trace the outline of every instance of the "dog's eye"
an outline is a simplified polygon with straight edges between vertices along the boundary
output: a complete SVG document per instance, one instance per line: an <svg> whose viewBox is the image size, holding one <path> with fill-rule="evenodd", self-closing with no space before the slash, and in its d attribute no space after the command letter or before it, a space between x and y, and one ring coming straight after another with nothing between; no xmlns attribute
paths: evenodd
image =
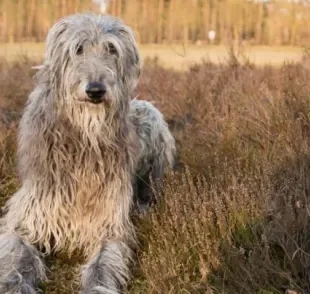
<svg viewBox="0 0 310 294"><path fill-rule="evenodd" d="M109 43L108 46L108 50L109 54L113 55L117 55L117 51L115 47L112 43Z"/></svg>
<svg viewBox="0 0 310 294"><path fill-rule="evenodd" d="M83 47L84 46L80 45L77 47L76 54L79 55L83 54Z"/></svg>

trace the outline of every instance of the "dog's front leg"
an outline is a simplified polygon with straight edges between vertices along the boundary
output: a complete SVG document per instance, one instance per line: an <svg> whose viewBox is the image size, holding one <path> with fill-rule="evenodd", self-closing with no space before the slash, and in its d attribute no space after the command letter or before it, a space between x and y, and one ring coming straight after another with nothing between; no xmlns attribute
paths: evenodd
<svg viewBox="0 0 310 294"><path fill-rule="evenodd" d="M126 286L129 274L128 267L131 255L131 251L127 244L121 241L106 241L98 254L85 265L82 271L82 294L119 294Z"/></svg>
<svg viewBox="0 0 310 294"><path fill-rule="evenodd" d="M0 294L35 294L38 282L45 280L45 268L40 258L39 253L35 247L21 238L17 235L9 233L0 233Z"/></svg>

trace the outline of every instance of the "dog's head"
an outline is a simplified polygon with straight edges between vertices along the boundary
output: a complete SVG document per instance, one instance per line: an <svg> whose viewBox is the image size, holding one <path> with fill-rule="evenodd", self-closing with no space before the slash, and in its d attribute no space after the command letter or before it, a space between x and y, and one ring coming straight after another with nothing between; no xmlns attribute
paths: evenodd
<svg viewBox="0 0 310 294"><path fill-rule="evenodd" d="M58 95L63 98L64 103L73 104L82 104L86 107L98 108L107 107L117 109L128 102L132 93L136 86L140 73L140 57L133 31L120 20L110 16L102 16L91 14L77 14L62 19L51 28L47 37L46 44L46 53L44 62L44 66L49 73L49 78L58 91Z"/></svg>

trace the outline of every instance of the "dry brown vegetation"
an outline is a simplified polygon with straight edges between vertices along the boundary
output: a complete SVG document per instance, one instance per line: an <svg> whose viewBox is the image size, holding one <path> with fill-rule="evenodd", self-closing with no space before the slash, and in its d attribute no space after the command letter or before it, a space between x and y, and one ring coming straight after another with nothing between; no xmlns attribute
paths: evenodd
<svg viewBox="0 0 310 294"><path fill-rule="evenodd" d="M138 90L140 97L152 100L164 113L177 140L179 156L179 164L176 172L167 175L163 191L159 196L159 203L144 217L135 219L140 243L130 293L136 294L143 293L252 293L263 294L284 293L288 288L300 293L310 293L310 235L309 231L310 175L310 59L305 57L302 63L284 65L280 68L264 67L258 68L249 63L241 66L233 53L226 64L216 65L206 62L192 67L186 72L178 72L161 68L154 60L147 61ZM0 61L0 119L1 125L0 148L0 195L1 205L19 186L15 171L16 127L26 97L32 87L30 61L26 60L10 63ZM72 281L76 274L76 267L82 260L77 257L70 259L64 256L48 258L52 271L49 275L50 282L43 286L46 293L71 293L76 286Z"/></svg>
<svg viewBox="0 0 310 294"><path fill-rule="evenodd" d="M216 43L224 44L227 40L246 41L256 44L283 45L303 45L308 44L310 39L309 28L310 9L308 0L296 2L297 1L270 1L270 3L255 3L258 1L236 0L186 0L112 0L109 9L109 13L119 16L135 29L138 33L139 40L143 43L170 43L181 42L185 44L199 40L208 41L208 31L213 30L217 32ZM13 42L30 41L39 41L44 39L49 28L56 20L65 15L88 10L99 11L90 0L0 0L0 40Z"/></svg>

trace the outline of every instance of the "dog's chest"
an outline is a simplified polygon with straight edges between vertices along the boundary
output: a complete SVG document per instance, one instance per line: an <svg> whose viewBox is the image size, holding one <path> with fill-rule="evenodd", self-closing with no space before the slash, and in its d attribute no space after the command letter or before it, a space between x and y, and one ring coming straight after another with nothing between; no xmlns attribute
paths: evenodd
<svg viewBox="0 0 310 294"><path fill-rule="evenodd" d="M121 193L118 191L124 188L122 186L129 183L124 179L128 177L128 170L126 162L120 153L114 150L107 150L103 147L98 150L83 147L81 148L77 148L73 146L65 147L66 153L62 159L64 164L58 165L60 169L53 172L54 178L56 183L61 182L62 192L64 195L64 200L69 201L76 206L81 207L85 210L94 206L102 199L111 197L116 193ZM51 158L51 160L59 160L59 158ZM59 157L59 152L55 154Z"/></svg>

